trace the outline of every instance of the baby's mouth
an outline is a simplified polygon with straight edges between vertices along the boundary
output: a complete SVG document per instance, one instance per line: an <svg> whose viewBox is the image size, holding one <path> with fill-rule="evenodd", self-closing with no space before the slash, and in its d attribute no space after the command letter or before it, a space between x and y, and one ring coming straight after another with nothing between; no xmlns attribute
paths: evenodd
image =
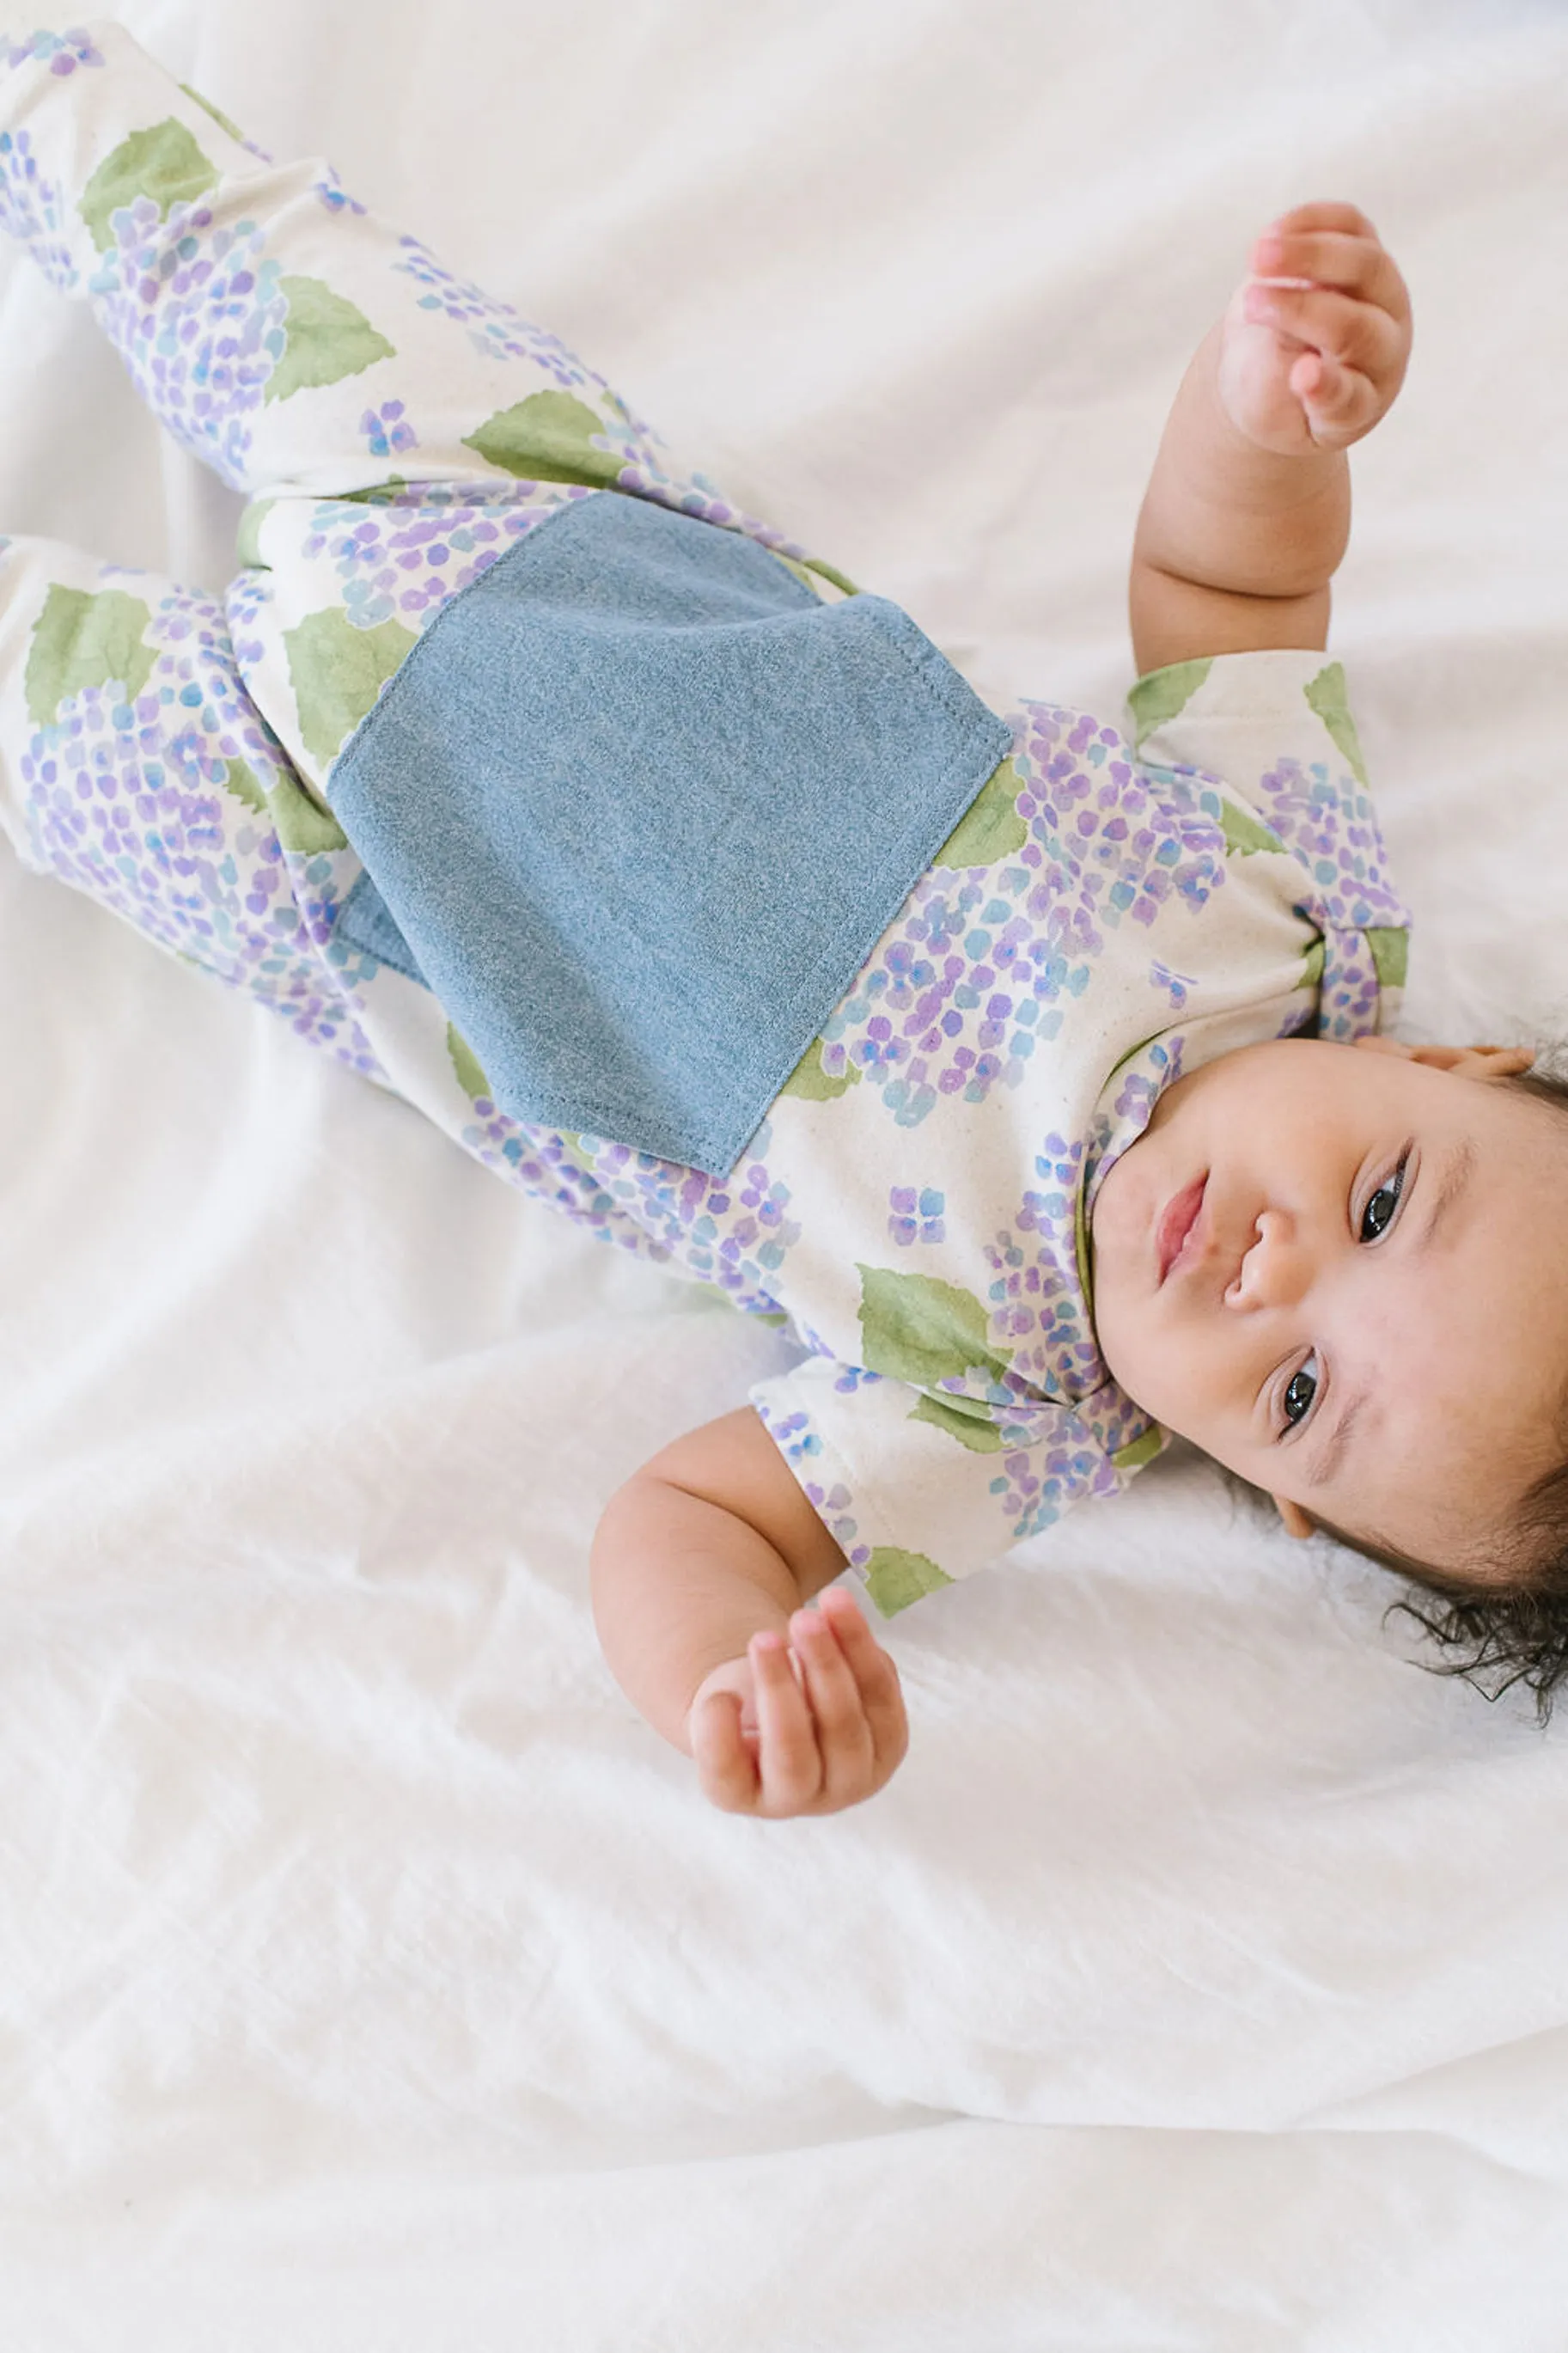
<svg viewBox="0 0 1568 2353"><path fill-rule="evenodd" d="M1173 1268L1185 1254L1199 1220L1208 1181L1207 1171L1172 1198L1160 1218L1155 1236L1159 1283L1162 1287Z"/></svg>

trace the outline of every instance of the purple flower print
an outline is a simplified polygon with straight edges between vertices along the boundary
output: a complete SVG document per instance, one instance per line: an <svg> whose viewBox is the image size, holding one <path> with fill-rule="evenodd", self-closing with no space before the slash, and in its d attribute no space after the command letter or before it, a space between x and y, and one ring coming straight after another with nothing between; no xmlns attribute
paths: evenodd
<svg viewBox="0 0 1568 2353"><path fill-rule="evenodd" d="M236 487L245 487L253 419L262 406L267 384L283 354L289 301L279 285L280 264L266 255L263 233L249 220L217 230L208 206L173 205L165 221L152 197L142 195L110 216L116 241L89 284L105 331L120 348L142 396L173 434Z"/></svg>
<svg viewBox="0 0 1568 2353"><path fill-rule="evenodd" d="M417 437L405 418L405 404L398 399L383 403L379 409L365 409L359 425L373 456L384 457L417 447Z"/></svg>
<svg viewBox="0 0 1568 2353"><path fill-rule="evenodd" d="M40 173L26 130L0 132L0 227L24 244L51 286L61 291L69 292L78 283L78 274L62 226L67 208L62 185Z"/></svg>
<svg viewBox="0 0 1568 2353"><path fill-rule="evenodd" d="M368 628L389 617L416 618L423 628L439 608L539 523L560 512L563 502L595 494L576 486L521 484L485 486L480 495L469 485L412 484L315 503L300 551L306 559L326 557L335 568L342 607L354 626ZM382 412L365 412L362 431L396 409L390 429L413 432L401 423L402 404L390 402Z"/></svg>
<svg viewBox="0 0 1568 2353"><path fill-rule="evenodd" d="M937 863L917 881L897 921L823 1032L822 1067L829 1078L855 1069L876 1087L900 1126L917 1126L945 1095L978 1103L998 1086L1018 1088L1033 1056L1057 1035L1067 1009L1087 994L1107 933L1131 922L1147 925L1173 898L1196 913L1224 880L1226 843L1216 814L1202 807L1194 786L1179 776L1142 773L1117 731L1056 706L1028 703L1015 718L1011 761L1021 780L1015 806L1026 839L988 866L955 870ZM1184 984L1163 965L1161 985L1173 994Z"/></svg>
<svg viewBox="0 0 1568 2353"><path fill-rule="evenodd" d="M943 1192L931 1187L890 1187L888 1228L890 1238L901 1248L918 1243L937 1244L947 1239L943 1213L945 1205Z"/></svg>
<svg viewBox="0 0 1568 2353"><path fill-rule="evenodd" d="M353 1013L357 969L328 955L339 903L334 858L286 853L266 810L266 796L288 772L281 748L239 684L222 607L197 594L171 589L159 599L146 639L151 667L132 700L120 683L85 687L62 698L53 720L33 732L18 765L26 794L31 851L37 862L117 912L146 935L247 992L307 1039L368 1077L385 1077ZM139 575L105 575L134 589Z"/></svg>
<svg viewBox="0 0 1568 2353"><path fill-rule="evenodd" d="M74 27L60 35L45 30L36 31L19 41L0 34L0 64L12 70L31 62L47 62L50 72L57 77L68 76L81 67L102 68L105 60L83 28Z"/></svg>

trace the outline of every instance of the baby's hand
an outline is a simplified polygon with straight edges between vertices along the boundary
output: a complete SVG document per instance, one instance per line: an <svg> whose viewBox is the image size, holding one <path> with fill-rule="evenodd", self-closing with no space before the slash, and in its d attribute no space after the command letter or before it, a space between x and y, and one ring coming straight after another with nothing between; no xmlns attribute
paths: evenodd
<svg viewBox="0 0 1568 2353"><path fill-rule="evenodd" d="M876 1641L854 1599L843 1588L828 1588L815 1609L799 1609L789 1621L789 1641L774 1631L753 1635L745 1656L715 1668L699 1688L688 1716L688 1735L704 1793L719 1809L768 1818L829 1813L869 1798L886 1783L904 1756L908 1743L907 1722L896 1666Z"/></svg>
<svg viewBox="0 0 1568 2353"><path fill-rule="evenodd" d="M1257 241L1251 256L1252 276L1237 290L1225 315L1218 375L1219 398L1233 425L1258 447L1284 456L1344 448L1368 433L1392 405L1404 378L1411 344L1411 303L1402 277L1364 216L1346 203L1302 205L1281 217Z"/></svg>

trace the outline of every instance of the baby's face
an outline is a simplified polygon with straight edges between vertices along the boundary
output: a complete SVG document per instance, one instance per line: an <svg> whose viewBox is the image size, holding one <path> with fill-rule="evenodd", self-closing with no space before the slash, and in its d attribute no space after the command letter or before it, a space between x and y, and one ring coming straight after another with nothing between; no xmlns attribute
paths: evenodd
<svg viewBox="0 0 1568 2353"><path fill-rule="evenodd" d="M1103 1355L1116 1380L1153 1418L1299 1511L1438 1566L1476 1569L1528 1483L1560 1459L1556 1425L1568 1363L1568 1121L1499 1080L1524 1058L1447 1071L1390 1052L1289 1039L1228 1054L1173 1084L1159 1100L1148 1129L1104 1178L1091 1220L1096 1324Z"/></svg>

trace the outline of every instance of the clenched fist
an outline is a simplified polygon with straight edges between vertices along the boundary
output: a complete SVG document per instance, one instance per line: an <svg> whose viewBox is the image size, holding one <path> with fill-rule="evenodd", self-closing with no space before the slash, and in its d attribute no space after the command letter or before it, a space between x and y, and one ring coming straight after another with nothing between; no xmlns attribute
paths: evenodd
<svg viewBox="0 0 1568 2353"><path fill-rule="evenodd" d="M1260 448L1286 456L1345 448L1370 431L1391 406L1403 381L1411 346L1411 305L1403 277L1363 214L1347 203L1312 203L1291 209L1258 239L1251 253L1251 275L1237 290L1225 314L1217 386L1222 406L1236 428Z"/></svg>

